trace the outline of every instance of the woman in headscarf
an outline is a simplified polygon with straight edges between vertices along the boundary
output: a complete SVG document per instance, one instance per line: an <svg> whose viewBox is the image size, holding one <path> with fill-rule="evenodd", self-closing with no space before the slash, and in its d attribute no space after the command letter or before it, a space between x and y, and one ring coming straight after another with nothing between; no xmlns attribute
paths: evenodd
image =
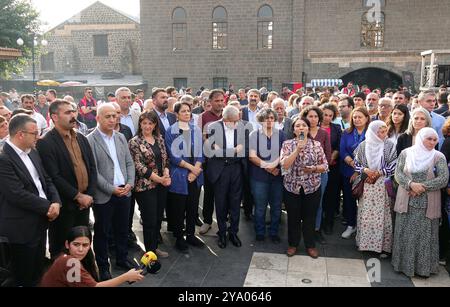
<svg viewBox="0 0 450 307"><path fill-rule="evenodd" d="M404 150L399 157L395 177L399 185L394 211L396 212L396 216L392 263L395 271L401 272L410 277L417 275L424 277L428 277L432 274L438 273L439 261L439 220L441 216L441 189L447 186L449 174L445 156L434 148L439 140L438 135L433 128L422 128L417 135L415 145Z"/></svg>
<svg viewBox="0 0 450 307"><path fill-rule="evenodd" d="M390 201L384 182L388 178L394 174L397 158L394 144L387 138L388 128L385 122L379 120L371 122L366 133L366 139L357 148L355 154L355 171L361 174L364 173L367 177L364 187L364 192L358 204L357 229L356 243L360 251L371 251L379 253L391 253L392 247L392 233L393 235Z"/></svg>

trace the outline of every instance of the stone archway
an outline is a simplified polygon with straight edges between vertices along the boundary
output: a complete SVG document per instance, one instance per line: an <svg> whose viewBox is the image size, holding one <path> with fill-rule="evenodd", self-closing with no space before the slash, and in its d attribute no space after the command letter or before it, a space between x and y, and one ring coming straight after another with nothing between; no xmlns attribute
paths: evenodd
<svg viewBox="0 0 450 307"><path fill-rule="evenodd" d="M387 70L379 68L369 67L371 68L364 68L356 70L346 74L341 78L345 84L351 81L360 86L365 84L369 86L370 89L379 88L383 90L387 88L398 88L398 86L402 84L402 77L397 74Z"/></svg>

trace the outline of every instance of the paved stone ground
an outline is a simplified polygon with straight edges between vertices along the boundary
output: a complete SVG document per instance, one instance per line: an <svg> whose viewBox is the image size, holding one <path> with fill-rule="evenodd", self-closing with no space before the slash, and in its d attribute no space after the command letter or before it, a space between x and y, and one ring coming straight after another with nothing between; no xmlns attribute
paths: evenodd
<svg viewBox="0 0 450 307"><path fill-rule="evenodd" d="M221 249L217 246L216 225L204 236L198 236L208 245L202 249L190 247L188 254L183 254L177 251L174 247L175 240L170 232L166 232L166 226L164 221L162 232L164 242L159 248L169 252L169 258L161 259L162 267L158 275L147 275L144 281L133 285L133 287L241 287L245 286L260 287L287 287L320 286L343 287L347 286L378 287L450 286L450 279L448 274L442 266L439 274L428 279L408 278L402 274L394 272L389 259L380 259L381 269L381 281L369 283L368 272L373 267L366 262L377 256L370 253L362 253L356 250L354 238L347 240L341 239L340 235L344 229L337 218L334 234L326 237L327 245L318 245L320 256L316 261L306 255L302 241L297 255L289 259L285 254L287 247L287 215L283 211L280 229L281 244L273 244L268 237L264 242L255 242L253 223L246 221L242 212L241 217L239 236L243 244L241 248L237 248L229 243L225 249ZM139 244L143 247L142 227L139 223L139 217L135 214L134 229L139 239ZM129 255L139 261L144 251L135 251ZM113 268L112 272L115 276L121 273Z"/></svg>

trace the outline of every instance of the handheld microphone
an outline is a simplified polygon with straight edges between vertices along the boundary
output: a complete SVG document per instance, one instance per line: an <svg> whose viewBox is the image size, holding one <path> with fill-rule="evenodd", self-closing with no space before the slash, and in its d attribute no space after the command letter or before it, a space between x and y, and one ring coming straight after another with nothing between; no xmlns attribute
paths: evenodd
<svg viewBox="0 0 450 307"><path fill-rule="evenodd" d="M145 253L142 257L140 261L139 270L142 270L141 275L146 276L148 273L153 274L157 274L161 267L161 265L159 261L158 260L157 256L154 252L150 251ZM135 282L128 282L128 284L132 284Z"/></svg>
<svg viewBox="0 0 450 307"><path fill-rule="evenodd" d="M152 253L151 251L146 253L142 256L141 261L140 269L143 270L142 274L145 275L148 273L153 274L157 274L161 267L160 261L159 263L157 256L153 251Z"/></svg>

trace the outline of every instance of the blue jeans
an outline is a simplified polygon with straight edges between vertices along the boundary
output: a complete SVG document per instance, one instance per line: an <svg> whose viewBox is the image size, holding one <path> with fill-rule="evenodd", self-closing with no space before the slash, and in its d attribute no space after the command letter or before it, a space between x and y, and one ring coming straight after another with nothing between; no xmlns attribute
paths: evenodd
<svg viewBox="0 0 450 307"><path fill-rule="evenodd" d="M322 219L323 211L323 207L322 203L323 203L324 194L328 181L328 173L322 173L321 176L321 188L320 186L321 196L319 206L317 211L316 220L315 230L317 231L320 230Z"/></svg>
<svg viewBox="0 0 450 307"><path fill-rule="evenodd" d="M278 235L279 224L281 213L281 206L283 191L282 181L281 178L268 182L264 182L251 179L250 182L255 205L254 214L255 231L257 235L265 235L265 230L266 226L265 222L266 212L266 208L269 203L270 207L270 212L271 220L269 232L270 236Z"/></svg>

